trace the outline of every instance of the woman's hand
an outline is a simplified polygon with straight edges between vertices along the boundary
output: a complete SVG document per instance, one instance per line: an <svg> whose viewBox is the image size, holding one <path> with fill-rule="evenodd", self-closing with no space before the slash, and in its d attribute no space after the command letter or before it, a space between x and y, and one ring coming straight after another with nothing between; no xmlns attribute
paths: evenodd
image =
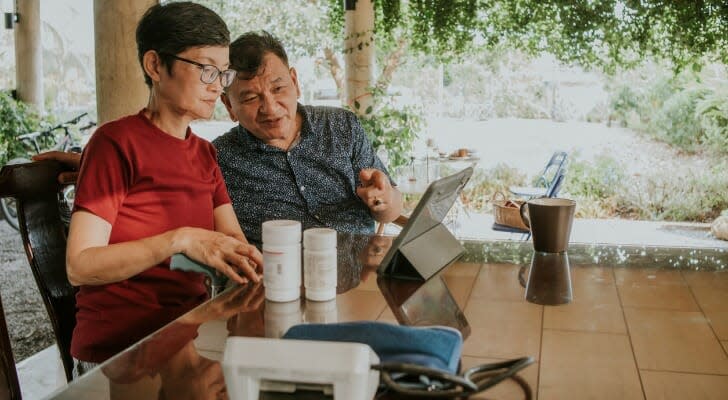
<svg viewBox="0 0 728 400"><path fill-rule="evenodd" d="M256 247L234 237L218 232L197 228L180 228L175 233L173 240L173 247L178 252L183 253L194 260L209 266L221 272L237 283L244 284L251 280L256 283L260 281L263 260L261 254Z"/></svg>

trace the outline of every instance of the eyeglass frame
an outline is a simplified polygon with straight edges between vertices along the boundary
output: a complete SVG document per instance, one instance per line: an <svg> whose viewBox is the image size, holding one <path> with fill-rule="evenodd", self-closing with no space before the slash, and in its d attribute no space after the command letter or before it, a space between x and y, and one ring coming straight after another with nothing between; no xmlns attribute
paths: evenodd
<svg viewBox="0 0 728 400"><path fill-rule="evenodd" d="M181 57L173 54L167 53L159 53L160 56L169 57L175 60L181 61L189 64L194 65L201 69L200 81L205 84L210 84L214 83L216 79L220 79L221 86L225 89L232 85L232 84L238 72L233 69L227 69L223 71L216 66L211 64L207 64L201 63ZM206 67L212 67L217 71L213 78L212 78L210 82L206 82L203 78L205 71ZM234 73L229 75L231 75L230 81L226 86L223 81L223 76L230 71Z"/></svg>

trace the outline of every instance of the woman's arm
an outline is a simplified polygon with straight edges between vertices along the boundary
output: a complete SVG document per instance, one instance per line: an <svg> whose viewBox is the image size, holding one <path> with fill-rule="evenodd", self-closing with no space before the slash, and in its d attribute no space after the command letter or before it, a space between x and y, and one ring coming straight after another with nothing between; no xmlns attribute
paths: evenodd
<svg viewBox="0 0 728 400"><path fill-rule="evenodd" d="M94 214L84 211L77 211L72 215L68 238L66 258L68 280L74 285L100 285L124 280L162 262L176 253L182 253L195 260L219 270L235 282L245 283L250 279L257 282L261 279L248 263L248 259L262 266L262 256L251 246L223 233L197 228L180 228L143 239L108 245L112 225ZM243 273L247 278L241 276L239 272Z"/></svg>

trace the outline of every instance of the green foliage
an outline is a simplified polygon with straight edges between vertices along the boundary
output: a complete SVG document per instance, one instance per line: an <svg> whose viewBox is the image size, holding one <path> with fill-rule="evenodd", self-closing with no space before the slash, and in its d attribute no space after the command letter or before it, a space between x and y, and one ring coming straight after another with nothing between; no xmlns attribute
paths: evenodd
<svg viewBox="0 0 728 400"><path fill-rule="evenodd" d="M725 67L711 66L719 72L713 76L709 74L699 74L689 71L674 75L661 71L653 75L646 85L631 79L625 80L618 78L620 83L613 88L610 103L610 116L622 125L650 135L655 138L675 146L687 152L695 152L706 150L718 155L728 153L728 86L725 82L726 77Z"/></svg>
<svg viewBox="0 0 728 400"><path fill-rule="evenodd" d="M728 207L728 176L725 172L728 168L728 161L717 162L710 168L689 170L677 165L668 165L668 168L657 169L628 177L624 172L623 166L609 156L600 155L591 163L575 159L570 163L562 194L577 201L577 216L584 218L598 218L621 217L654 220L691 221L708 221L718 216L722 210Z"/></svg>
<svg viewBox="0 0 728 400"><path fill-rule="evenodd" d="M563 190L572 195L582 197L605 198L613 196L618 192L619 188L625 177L622 171L623 167L614 159L608 156L602 155L597 156L593 162L580 161L577 156L572 155L572 160L569 164Z"/></svg>
<svg viewBox="0 0 728 400"><path fill-rule="evenodd" d="M620 85L612 96L610 96L610 102L609 107L611 112L610 119L616 119L622 127L627 127L630 121L636 117L639 118L639 111L640 99L634 88L629 85Z"/></svg>
<svg viewBox="0 0 728 400"><path fill-rule="evenodd" d="M728 168L728 161L723 161L705 170L696 170L688 171L677 168L670 171L658 170L652 171L638 179L632 179L620 195L619 201L624 214L642 219L657 220L692 221L707 222L718 216L722 210L728 207L728 176L725 172Z"/></svg>
<svg viewBox="0 0 728 400"><path fill-rule="evenodd" d="M4 164L9 160L16 157L28 157L28 149L15 138L19 135L33 131L38 129L40 125L40 120L37 113L33 109L21 102L14 100L8 91L0 91L0 165Z"/></svg>
<svg viewBox="0 0 728 400"><path fill-rule="evenodd" d="M315 55L322 47L339 45L341 36L331 36L327 29L327 19L320 17L328 11L326 1L303 1L297 0L253 1L199 0L198 2L210 8L219 14L228 25L233 40L239 35L248 31L266 30L281 40L290 58L306 57Z"/></svg>
<svg viewBox="0 0 728 400"><path fill-rule="evenodd" d="M359 109L359 103L355 102L353 111L358 114L364 114L364 117L360 117L360 121L375 150L385 149L388 157L388 167L393 170L406 165L409 161L408 156L412 151L414 141L424 125L424 118L420 108L411 106L396 107L391 96L386 95L382 89L372 89L375 107L370 107L362 113Z"/></svg>
<svg viewBox="0 0 728 400"><path fill-rule="evenodd" d="M465 206L478 212L487 210L491 203L493 197L498 191L508 196L509 186L523 186L526 181L526 176L516 168L510 166L505 164L499 164L494 167L489 169L476 169L468 184L464 189L461 196L462 201Z"/></svg>
<svg viewBox="0 0 728 400"><path fill-rule="evenodd" d="M531 53L550 52L565 62L601 67L612 73L620 66L632 66L649 56L671 61L676 69L698 69L707 60L719 60L728 64L728 9L724 0L682 1L642 0L609 0L581 2L558 0L374 0L377 43L390 42L397 37L409 37L413 50L433 55L443 60L469 53L475 43L490 48L506 45L526 50ZM332 33L339 34L343 31L343 0L327 0Z"/></svg>
<svg viewBox="0 0 728 400"><path fill-rule="evenodd" d="M651 122L650 130L664 141L689 151L694 151L700 143L702 131L696 111L696 102L706 94L703 90L692 90L688 89L679 91L667 99L655 117Z"/></svg>
<svg viewBox="0 0 728 400"><path fill-rule="evenodd" d="M721 87L716 89L713 93L706 95L703 99L698 101L695 112L700 117L700 124L704 134L704 141L707 147L719 155L728 155L728 85L725 84Z"/></svg>

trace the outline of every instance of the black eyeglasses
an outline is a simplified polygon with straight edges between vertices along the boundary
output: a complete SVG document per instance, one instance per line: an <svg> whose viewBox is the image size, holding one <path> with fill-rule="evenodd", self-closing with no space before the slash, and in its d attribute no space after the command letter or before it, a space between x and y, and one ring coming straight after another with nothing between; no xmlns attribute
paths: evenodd
<svg viewBox="0 0 728 400"><path fill-rule="evenodd" d="M212 84L219 76L222 87L227 88L231 85L237 73L235 70L229 69L222 71L214 65L200 63L174 55L165 53L161 53L159 54L165 56L194 65L200 68L202 72L200 78L201 81L206 84Z"/></svg>

